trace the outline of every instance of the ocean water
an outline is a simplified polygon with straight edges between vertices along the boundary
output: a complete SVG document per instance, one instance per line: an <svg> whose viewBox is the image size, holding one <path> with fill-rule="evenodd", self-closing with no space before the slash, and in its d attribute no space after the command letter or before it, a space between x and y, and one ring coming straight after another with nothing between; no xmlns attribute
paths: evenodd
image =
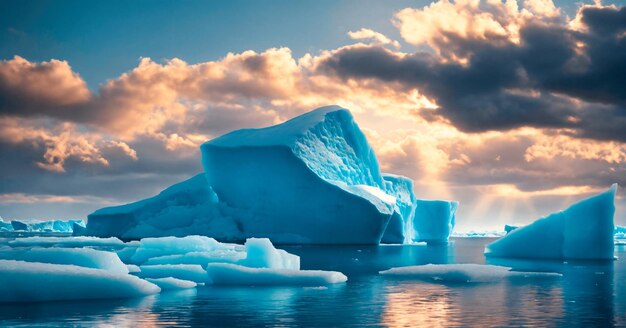
<svg viewBox="0 0 626 328"><path fill-rule="evenodd" d="M0 327L19 326L28 327L51 326L123 327L192 326L215 327L245 326L258 327L423 327L452 326L473 327L508 326L615 327L626 326L626 246L616 246L616 255L624 260L603 262L521 261L491 260L483 257L483 246L494 238L454 238L450 244L437 246L415 245L406 246L394 245L374 247L354 246L283 246L287 251L300 255L303 269L337 270L345 273L349 279L347 283L325 288L204 287L193 290L170 292L138 299L124 300L37 303L0 306ZM478 284L447 284L395 279L378 275L378 271L398 266L415 265L428 263L483 263L505 265L527 271L547 271L564 273L562 278L530 278Z"/></svg>

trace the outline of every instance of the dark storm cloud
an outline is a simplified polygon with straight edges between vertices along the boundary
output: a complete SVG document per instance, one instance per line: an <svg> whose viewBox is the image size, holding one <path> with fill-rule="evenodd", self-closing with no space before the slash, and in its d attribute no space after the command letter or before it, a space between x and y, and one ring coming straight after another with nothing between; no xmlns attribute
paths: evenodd
<svg viewBox="0 0 626 328"><path fill-rule="evenodd" d="M465 64L438 59L434 54L423 53L401 56L380 47L356 46L342 48L320 64L320 71L333 73L345 79L360 79L373 78L389 82L399 82L408 90L415 88L435 99L440 107L437 111L422 112L425 117L445 117L462 131L477 132L492 130L506 130L522 126L566 128L574 129L577 136L608 140L626 141L626 29L625 8L582 8L581 16L589 31L575 31L561 24L530 20L520 29L520 42L491 42L483 40L462 38L453 34L445 34L446 45L450 45L460 57L468 56Z"/></svg>

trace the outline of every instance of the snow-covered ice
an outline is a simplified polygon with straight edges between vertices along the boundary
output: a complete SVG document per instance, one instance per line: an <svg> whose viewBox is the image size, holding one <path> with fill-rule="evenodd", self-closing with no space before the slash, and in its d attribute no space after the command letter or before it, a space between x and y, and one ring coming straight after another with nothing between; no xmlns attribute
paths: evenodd
<svg viewBox="0 0 626 328"><path fill-rule="evenodd" d="M160 287L162 291L166 290L170 290L185 289L194 288L197 286L196 282L187 280L183 280L170 277L165 278L146 278L146 280Z"/></svg>
<svg viewBox="0 0 626 328"><path fill-rule="evenodd" d="M126 266L114 252L104 251L86 248L58 248L54 247L48 248L37 248L27 249L6 249L0 250L0 259L57 264L73 265L90 268L101 269L122 274L125 274L129 272Z"/></svg>
<svg viewBox="0 0 626 328"><path fill-rule="evenodd" d="M343 273L332 271L308 270L276 269L266 268L251 268L235 264L221 263L212 263L207 266L207 271L211 280L214 285L254 285L258 286L267 285L273 285L288 286L292 285L299 286L321 286L339 283L347 281L347 277Z"/></svg>
<svg viewBox="0 0 626 328"><path fill-rule="evenodd" d="M0 285L2 289L0 296L0 302L23 302L69 300L137 297L158 293L161 289L153 284L132 275L113 272L106 270L89 268L72 265L41 263L7 260L0 260Z"/></svg>
<svg viewBox="0 0 626 328"><path fill-rule="evenodd" d="M414 279L437 282L468 283L478 283L493 282L512 277L544 277L561 277L560 273L534 272L521 272L511 271L511 268L502 266L477 264L428 264L426 265L410 266L393 268L380 272L381 275L406 279Z"/></svg>
<svg viewBox="0 0 626 328"><path fill-rule="evenodd" d="M614 258L614 215L615 211L614 200L618 184L614 184L606 191L578 202L563 210L539 219L529 225L515 229L502 238L486 246L485 255L497 257L529 258L570 259L601 259L608 260Z"/></svg>
<svg viewBox="0 0 626 328"><path fill-rule="evenodd" d="M165 264L161 265L140 265L140 272L136 273L139 277L146 278L165 278L170 277L183 280L187 280L199 283L205 283L210 282L204 268L200 265L180 264Z"/></svg>

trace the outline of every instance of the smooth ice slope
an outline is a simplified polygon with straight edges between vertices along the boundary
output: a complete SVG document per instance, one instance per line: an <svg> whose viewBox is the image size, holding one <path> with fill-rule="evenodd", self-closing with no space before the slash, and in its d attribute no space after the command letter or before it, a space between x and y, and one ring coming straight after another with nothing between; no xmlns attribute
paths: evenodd
<svg viewBox="0 0 626 328"><path fill-rule="evenodd" d="M113 236L128 238L137 238L171 236L183 236L191 234L199 234L208 235L223 240L241 240L241 233L233 220L229 217L220 213L220 207L227 211L227 206L219 204L218 197L208 185L204 174L199 174L191 178L167 188L156 196L126 205L103 208L89 215L87 227L85 234L104 237Z"/></svg>
<svg viewBox="0 0 626 328"><path fill-rule="evenodd" d="M265 268L250 268L238 265L225 263L212 263L207 266L208 275L213 285L239 285L262 286L274 285L283 286L323 286L347 281L347 277L343 273L332 271L307 270L273 269Z"/></svg>
<svg viewBox="0 0 626 328"><path fill-rule="evenodd" d="M53 248L43 248L21 249L4 250L0 251L0 259L24 261L29 262L37 262L55 264L61 264L74 265L89 268L101 269L126 275L129 271L126 266L119 258L116 253L85 248L80 249L72 248Z"/></svg>
<svg viewBox="0 0 626 328"><path fill-rule="evenodd" d="M173 265L168 264L164 265L144 265L140 266L140 272L136 273L139 277L146 278L165 278L170 277L182 280L192 281L198 283L205 283L210 282L206 274L206 271L199 265L193 265L181 264Z"/></svg>
<svg viewBox="0 0 626 328"><path fill-rule="evenodd" d="M72 265L64 265L44 263L36 263L8 260L0 260L0 302L23 302L92 299L136 297L158 293L161 288L149 282L128 274L120 274L105 270L81 267Z"/></svg>
<svg viewBox="0 0 626 328"><path fill-rule="evenodd" d="M381 242L386 243L409 243L414 239L415 233L413 225L413 219L416 201L416 198L413 191L413 181L406 177L385 173L382 174L386 185L385 190L390 195L394 195L395 201L394 213L391 218L383 235Z"/></svg>
<svg viewBox="0 0 626 328"><path fill-rule="evenodd" d="M486 246L485 255L497 257L531 258L572 259L614 259L614 224L613 224L615 208L614 199L618 184L614 184L607 191L580 201L572 205L564 211L553 213L528 225L514 230L502 238Z"/></svg>
<svg viewBox="0 0 626 328"><path fill-rule="evenodd" d="M436 200L416 200L415 210L413 218L413 226L415 233L413 240L417 242L438 243L446 243L453 230L455 223L456 212L458 208L458 202L454 201Z"/></svg>
<svg viewBox="0 0 626 328"><path fill-rule="evenodd" d="M385 187L374 152L348 110L335 106L329 106L312 111L275 126L261 129L248 129L238 130L212 140L202 145L203 164L208 182L223 202L238 210L232 214L244 237L269 237L273 242L286 243L336 244L378 244L396 205L383 191Z"/></svg>
<svg viewBox="0 0 626 328"><path fill-rule="evenodd" d="M381 275L406 279L414 279L437 282L470 283L478 283L493 282L512 277L559 277L563 275L556 273L534 272L520 272L510 271L512 268L493 265L469 264L427 264L429 265L410 266L393 268L380 272Z"/></svg>

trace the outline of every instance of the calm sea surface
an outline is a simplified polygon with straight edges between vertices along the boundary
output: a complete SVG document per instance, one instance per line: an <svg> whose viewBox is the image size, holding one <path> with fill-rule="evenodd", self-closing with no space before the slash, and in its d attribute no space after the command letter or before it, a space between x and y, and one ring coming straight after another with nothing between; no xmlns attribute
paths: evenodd
<svg viewBox="0 0 626 328"><path fill-rule="evenodd" d="M339 270L348 276L348 283L326 288L309 288L201 287L196 290L164 293L139 299L121 300L37 303L13 305L0 305L0 326L74 326L131 327L186 326L225 327L235 326L272 327L304 326L309 327L413 327L448 326L481 327L497 326L626 327L626 246L616 246L616 255L623 259L609 262L516 261L486 260L483 255L483 246L494 238L454 238L450 245L432 246L419 245L366 247L360 246L341 246L323 247L287 246L279 247L301 256L303 269ZM527 271L547 271L564 273L562 279L528 278L481 284L444 284L392 279L377 275L378 271L397 266L415 265L429 263L484 263L504 265Z"/></svg>

